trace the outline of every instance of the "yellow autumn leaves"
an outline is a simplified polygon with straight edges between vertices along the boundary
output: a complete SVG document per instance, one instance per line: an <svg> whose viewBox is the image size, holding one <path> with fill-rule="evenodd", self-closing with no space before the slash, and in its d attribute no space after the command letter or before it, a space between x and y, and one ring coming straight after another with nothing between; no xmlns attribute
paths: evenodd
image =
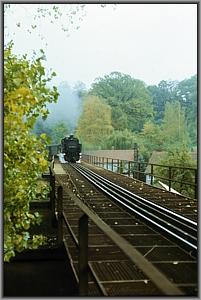
<svg viewBox="0 0 201 300"><path fill-rule="evenodd" d="M12 53L12 43L4 51L4 150L4 260L8 262L14 256L16 251L23 251L24 249L37 248L45 239L40 235L32 235L28 232L31 226L40 222L40 218L39 214L34 214L30 212L30 201L40 199L47 197L48 190L46 185L41 184L38 180L41 175L48 167L46 145L46 137L43 133L39 139L32 132L33 126L38 116L43 116L47 114L46 103L56 101L58 94L55 87L51 89L45 86L50 79L45 77L45 71L42 65L42 58L37 58L31 63L26 56L19 58Z"/></svg>

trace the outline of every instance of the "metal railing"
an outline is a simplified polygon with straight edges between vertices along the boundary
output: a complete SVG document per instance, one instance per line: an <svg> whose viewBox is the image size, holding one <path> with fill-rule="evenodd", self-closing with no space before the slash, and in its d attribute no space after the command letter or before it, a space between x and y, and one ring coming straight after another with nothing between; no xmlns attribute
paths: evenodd
<svg viewBox="0 0 201 300"><path fill-rule="evenodd" d="M108 225L102 220L77 197L69 190L67 190L68 195L77 206L83 211L83 215L79 218L78 227L78 244L77 242L78 250L78 274L79 296L88 296L88 274L92 266L88 260L88 219L91 219L98 227L105 234L123 251L125 255L145 273L153 282L164 295L183 295L183 292L170 281L150 262L126 240L117 233ZM50 170L49 178L51 187L50 199L52 214L52 221L54 224L56 219L57 223L57 241L58 245L64 243L66 247L63 231L63 225L69 227L66 215L63 210L63 188L61 182L56 190L55 183L55 174ZM107 296L103 288L100 285L99 288L105 296ZM77 240L73 233L72 234L75 240Z"/></svg>
<svg viewBox="0 0 201 300"><path fill-rule="evenodd" d="M172 183L178 183L182 186L188 186L192 187L194 191L194 196L196 200L198 194L197 187L197 168L178 166L170 166L150 163L144 162L124 160L117 159L105 157L101 157L83 154L82 155L82 160L88 163L93 164L118 173L127 175L142 181L146 182L146 176L150 176L150 180L149 184L153 185L156 178L157 179L161 179L168 183L167 184L170 192L172 188ZM195 182L189 182L181 180L174 179L174 170L179 169L182 171L190 171ZM158 175L158 171L157 168L165 168L169 171L167 172L168 176L166 177ZM149 165L150 167L150 172L145 171Z"/></svg>

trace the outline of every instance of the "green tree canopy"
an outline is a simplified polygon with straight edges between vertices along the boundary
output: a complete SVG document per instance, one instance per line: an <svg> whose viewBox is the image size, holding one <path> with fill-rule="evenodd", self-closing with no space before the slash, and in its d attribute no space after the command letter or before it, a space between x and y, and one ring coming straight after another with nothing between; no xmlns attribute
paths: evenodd
<svg viewBox="0 0 201 300"><path fill-rule="evenodd" d="M143 154L146 159L150 156L153 151L159 151L166 150L164 146L164 136L162 135L162 131L159 125L156 124L150 121L149 121L145 123L143 129L140 134L139 137L139 139L140 153Z"/></svg>
<svg viewBox="0 0 201 300"><path fill-rule="evenodd" d="M60 122L55 123L53 127L51 129L51 143L54 144L59 144L61 143L61 139L68 135L69 133L69 131L67 125L63 122L62 121Z"/></svg>
<svg viewBox="0 0 201 300"><path fill-rule="evenodd" d="M197 145L197 75L195 75L190 78L184 80L180 82L179 83L176 90L176 98L181 104L181 105L185 110L185 117L187 124L188 131L190 138L192 147Z"/></svg>
<svg viewBox="0 0 201 300"><path fill-rule="evenodd" d="M67 136L69 133L69 129L66 123L67 122L59 121L58 121L54 123L47 122L43 120L41 118L36 121L33 131L37 136L40 136L42 134L46 134L48 141L49 144L59 144L64 136Z"/></svg>
<svg viewBox="0 0 201 300"><path fill-rule="evenodd" d="M176 148L170 151L169 150L165 159L161 160L160 164L168 166L172 166L171 171L171 178L180 182L174 182L172 183L172 187L177 191L184 195L194 198L195 196L195 187L194 187L190 185L186 185L185 182L193 184L195 183L195 170L193 169L183 169L173 168L176 166L184 167L189 168L195 168L196 170L196 163L192 158L190 153L186 147L182 146L183 147ZM157 175L166 178L170 177L169 176L169 169L167 168L163 168L157 167L155 171ZM168 180L164 182L168 184Z"/></svg>
<svg viewBox="0 0 201 300"><path fill-rule="evenodd" d="M118 103L126 102L132 99L138 98L143 99L149 99L149 94L146 89L145 85L141 80L135 79L134 79L129 75L118 72L113 72L108 75L106 75L102 78L97 78L93 84L90 93L101 97L102 98L107 99L107 103L111 105L118 105Z"/></svg>
<svg viewBox="0 0 201 300"><path fill-rule="evenodd" d="M109 75L105 75L104 78L99 78L92 84L92 88L89 93L100 97L105 99L106 103L110 105L112 109L112 124L115 129L121 129L126 128L132 131L138 132L141 130L146 119L151 119L153 114L150 95L144 83L140 80L134 79L129 75L123 74L119 72L113 72Z"/></svg>
<svg viewBox="0 0 201 300"><path fill-rule="evenodd" d="M93 149L97 149L101 145L102 141L113 129L111 123L111 107L106 104L100 98L96 96L89 95L86 98L83 105L83 111L78 122L77 131L76 129L76 134L82 142L85 149L89 148Z"/></svg>
<svg viewBox="0 0 201 300"><path fill-rule="evenodd" d="M148 86L147 88L150 93L151 96L155 114L154 115L154 119L157 124L161 124L164 117L165 106L167 102L172 102L176 100L175 96L175 92L177 83L176 81L169 81L161 80L158 85Z"/></svg>
<svg viewBox="0 0 201 300"><path fill-rule="evenodd" d="M114 150L121 149L119 150L126 149L133 149L134 142L136 141L136 137L135 136L132 132L127 129L125 129L121 131L119 130L115 130L102 141L102 148L105 149L116 149Z"/></svg>
<svg viewBox="0 0 201 300"><path fill-rule="evenodd" d="M176 147L178 148L182 145L188 146L189 144L189 139L185 118L185 114L179 102L169 103L168 101L166 104L164 118L162 126L162 134L164 138L164 147L167 149L172 149L172 147Z"/></svg>
<svg viewBox="0 0 201 300"><path fill-rule="evenodd" d="M196 146L197 142L197 75L195 75L190 78L180 81L181 82L175 81L162 81L156 86L148 86L148 89L152 98L152 102L154 107L154 121L158 124L162 124L164 116L166 103L169 102L169 103L180 102L182 109L184 109L187 128L189 134L191 147Z"/></svg>
<svg viewBox="0 0 201 300"><path fill-rule="evenodd" d="M114 108L114 110L111 106L112 116L112 125L115 130L125 130L123 129L128 128L128 117L126 113L121 110L123 109L119 106L117 107Z"/></svg>

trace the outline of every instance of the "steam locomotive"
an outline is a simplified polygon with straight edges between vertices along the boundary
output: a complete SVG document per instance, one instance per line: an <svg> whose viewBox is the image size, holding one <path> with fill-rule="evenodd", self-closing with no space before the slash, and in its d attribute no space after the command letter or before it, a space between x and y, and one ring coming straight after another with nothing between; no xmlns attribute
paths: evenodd
<svg viewBox="0 0 201 300"><path fill-rule="evenodd" d="M66 137L61 140L61 152L64 153L64 157L65 161L69 162L74 163L80 159L80 156L82 145L80 144L78 139L72 135L68 136L70 137Z"/></svg>

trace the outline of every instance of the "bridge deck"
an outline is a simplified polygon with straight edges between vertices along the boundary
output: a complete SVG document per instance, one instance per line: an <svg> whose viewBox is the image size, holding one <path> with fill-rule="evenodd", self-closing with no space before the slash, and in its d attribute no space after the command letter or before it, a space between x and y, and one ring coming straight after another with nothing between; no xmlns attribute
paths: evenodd
<svg viewBox="0 0 201 300"><path fill-rule="evenodd" d="M132 217L100 194L81 177L76 173L71 170L69 165L65 163L64 167L66 171L70 173L70 177L74 184L74 193L80 195L86 205L100 218L107 224L128 241L143 255L159 269L187 295L196 295L197 291L197 263L196 259L169 240L164 236L144 224L134 217ZM89 265L92 271L95 275L104 293L109 296L145 296L162 295L150 279L138 268L130 262L126 255L89 219L89 234L88 255ZM67 187L69 182L68 176L56 174L56 179L57 183L62 184L64 188L63 209L73 234L78 240L78 220L83 215L83 211L75 204L69 196ZM78 272L78 246L68 230L64 228L64 236L70 257L74 267L75 272ZM89 277L89 296L100 296L101 294L93 282L92 274ZM112 173L117 178L129 180L127 177ZM168 193L171 202L174 203L171 198L172 193Z"/></svg>

